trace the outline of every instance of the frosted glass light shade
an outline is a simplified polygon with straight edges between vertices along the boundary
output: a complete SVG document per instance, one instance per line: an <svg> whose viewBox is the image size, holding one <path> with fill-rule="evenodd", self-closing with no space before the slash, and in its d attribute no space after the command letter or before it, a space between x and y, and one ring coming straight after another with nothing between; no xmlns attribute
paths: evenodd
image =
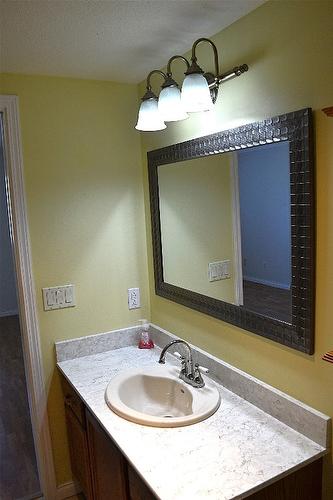
<svg viewBox="0 0 333 500"><path fill-rule="evenodd" d="M166 128L166 126L159 113L157 99L155 98L151 98L143 101L140 106L138 116L138 120L135 129L142 131L153 131L162 130Z"/></svg>
<svg viewBox="0 0 333 500"><path fill-rule="evenodd" d="M213 103L211 98L210 93L209 87L206 78L201 74L197 73L193 73L186 76L183 83L181 97L184 108L186 112L194 112L207 111L213 109Z"/></svg>
<svg viewBox="0 0 333 500"><path fill-rule="evenodd" d="M181 94L179 89L176 85L172 85L162 89L159 96L158 103L158 109L163 120L166 121L179 121L188 118L188 114L184 110L183 105L181 101Z"/></svg>

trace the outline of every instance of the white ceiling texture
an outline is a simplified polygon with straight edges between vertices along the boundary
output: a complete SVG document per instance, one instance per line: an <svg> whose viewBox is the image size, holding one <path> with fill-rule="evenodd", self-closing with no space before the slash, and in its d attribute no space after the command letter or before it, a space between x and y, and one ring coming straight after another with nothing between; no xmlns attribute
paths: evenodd
<svg viewBox="0 0 333 500"><path fill-rule="evenodd" d="M0 68L2 72L51 75L135 83L143 80L151 69L164 66L171 55L188 51L196 39L203 36L211 36L262 4L265 0L130 0L2 0L0 9L0 35L1 39Z"/></svg>

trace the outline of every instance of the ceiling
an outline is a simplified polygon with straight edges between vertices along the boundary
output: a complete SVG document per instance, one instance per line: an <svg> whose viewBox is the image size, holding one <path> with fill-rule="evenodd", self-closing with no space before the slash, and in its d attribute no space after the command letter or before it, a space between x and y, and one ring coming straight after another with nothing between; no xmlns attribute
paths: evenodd
<svg viewBox="0 0 333 500"><path fill-rule="evenodd" d="M188 51L194 40L202 36L211 36L262 4L266 0L130 0L2 0L0 14L1 51L0 68L2 72L51 75L137 83L142 81L151 69L163 67L171 55Z"/></svg>

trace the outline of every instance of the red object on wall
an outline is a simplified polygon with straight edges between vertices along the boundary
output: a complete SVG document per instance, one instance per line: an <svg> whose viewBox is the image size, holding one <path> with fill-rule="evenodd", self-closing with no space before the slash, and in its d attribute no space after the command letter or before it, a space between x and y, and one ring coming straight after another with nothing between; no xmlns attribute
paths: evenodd
<svg viewBox="0 0 333 500"><path fill-rule="evenodd" d="M331 363L333 363L333 351L328 351L330 352L325 353L323 357L322 358L322 359Z"/></svg>
<svg viewBox="0 0 333 500"><path fill-rule="evenodd" d="M333 106L329 107L327 107L322 109L322 110L327 116L332 117L333 117Z"/></svg>

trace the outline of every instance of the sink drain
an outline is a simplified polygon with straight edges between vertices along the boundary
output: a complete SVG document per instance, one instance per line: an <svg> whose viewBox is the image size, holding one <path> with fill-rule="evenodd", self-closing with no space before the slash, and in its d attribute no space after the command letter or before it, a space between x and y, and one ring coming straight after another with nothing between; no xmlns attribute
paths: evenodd
<svg viewBox="0 0 333 500"><path fill-rule="evenodd" d="M173 418L173 415L164 415L163 418Z"/></svg>

